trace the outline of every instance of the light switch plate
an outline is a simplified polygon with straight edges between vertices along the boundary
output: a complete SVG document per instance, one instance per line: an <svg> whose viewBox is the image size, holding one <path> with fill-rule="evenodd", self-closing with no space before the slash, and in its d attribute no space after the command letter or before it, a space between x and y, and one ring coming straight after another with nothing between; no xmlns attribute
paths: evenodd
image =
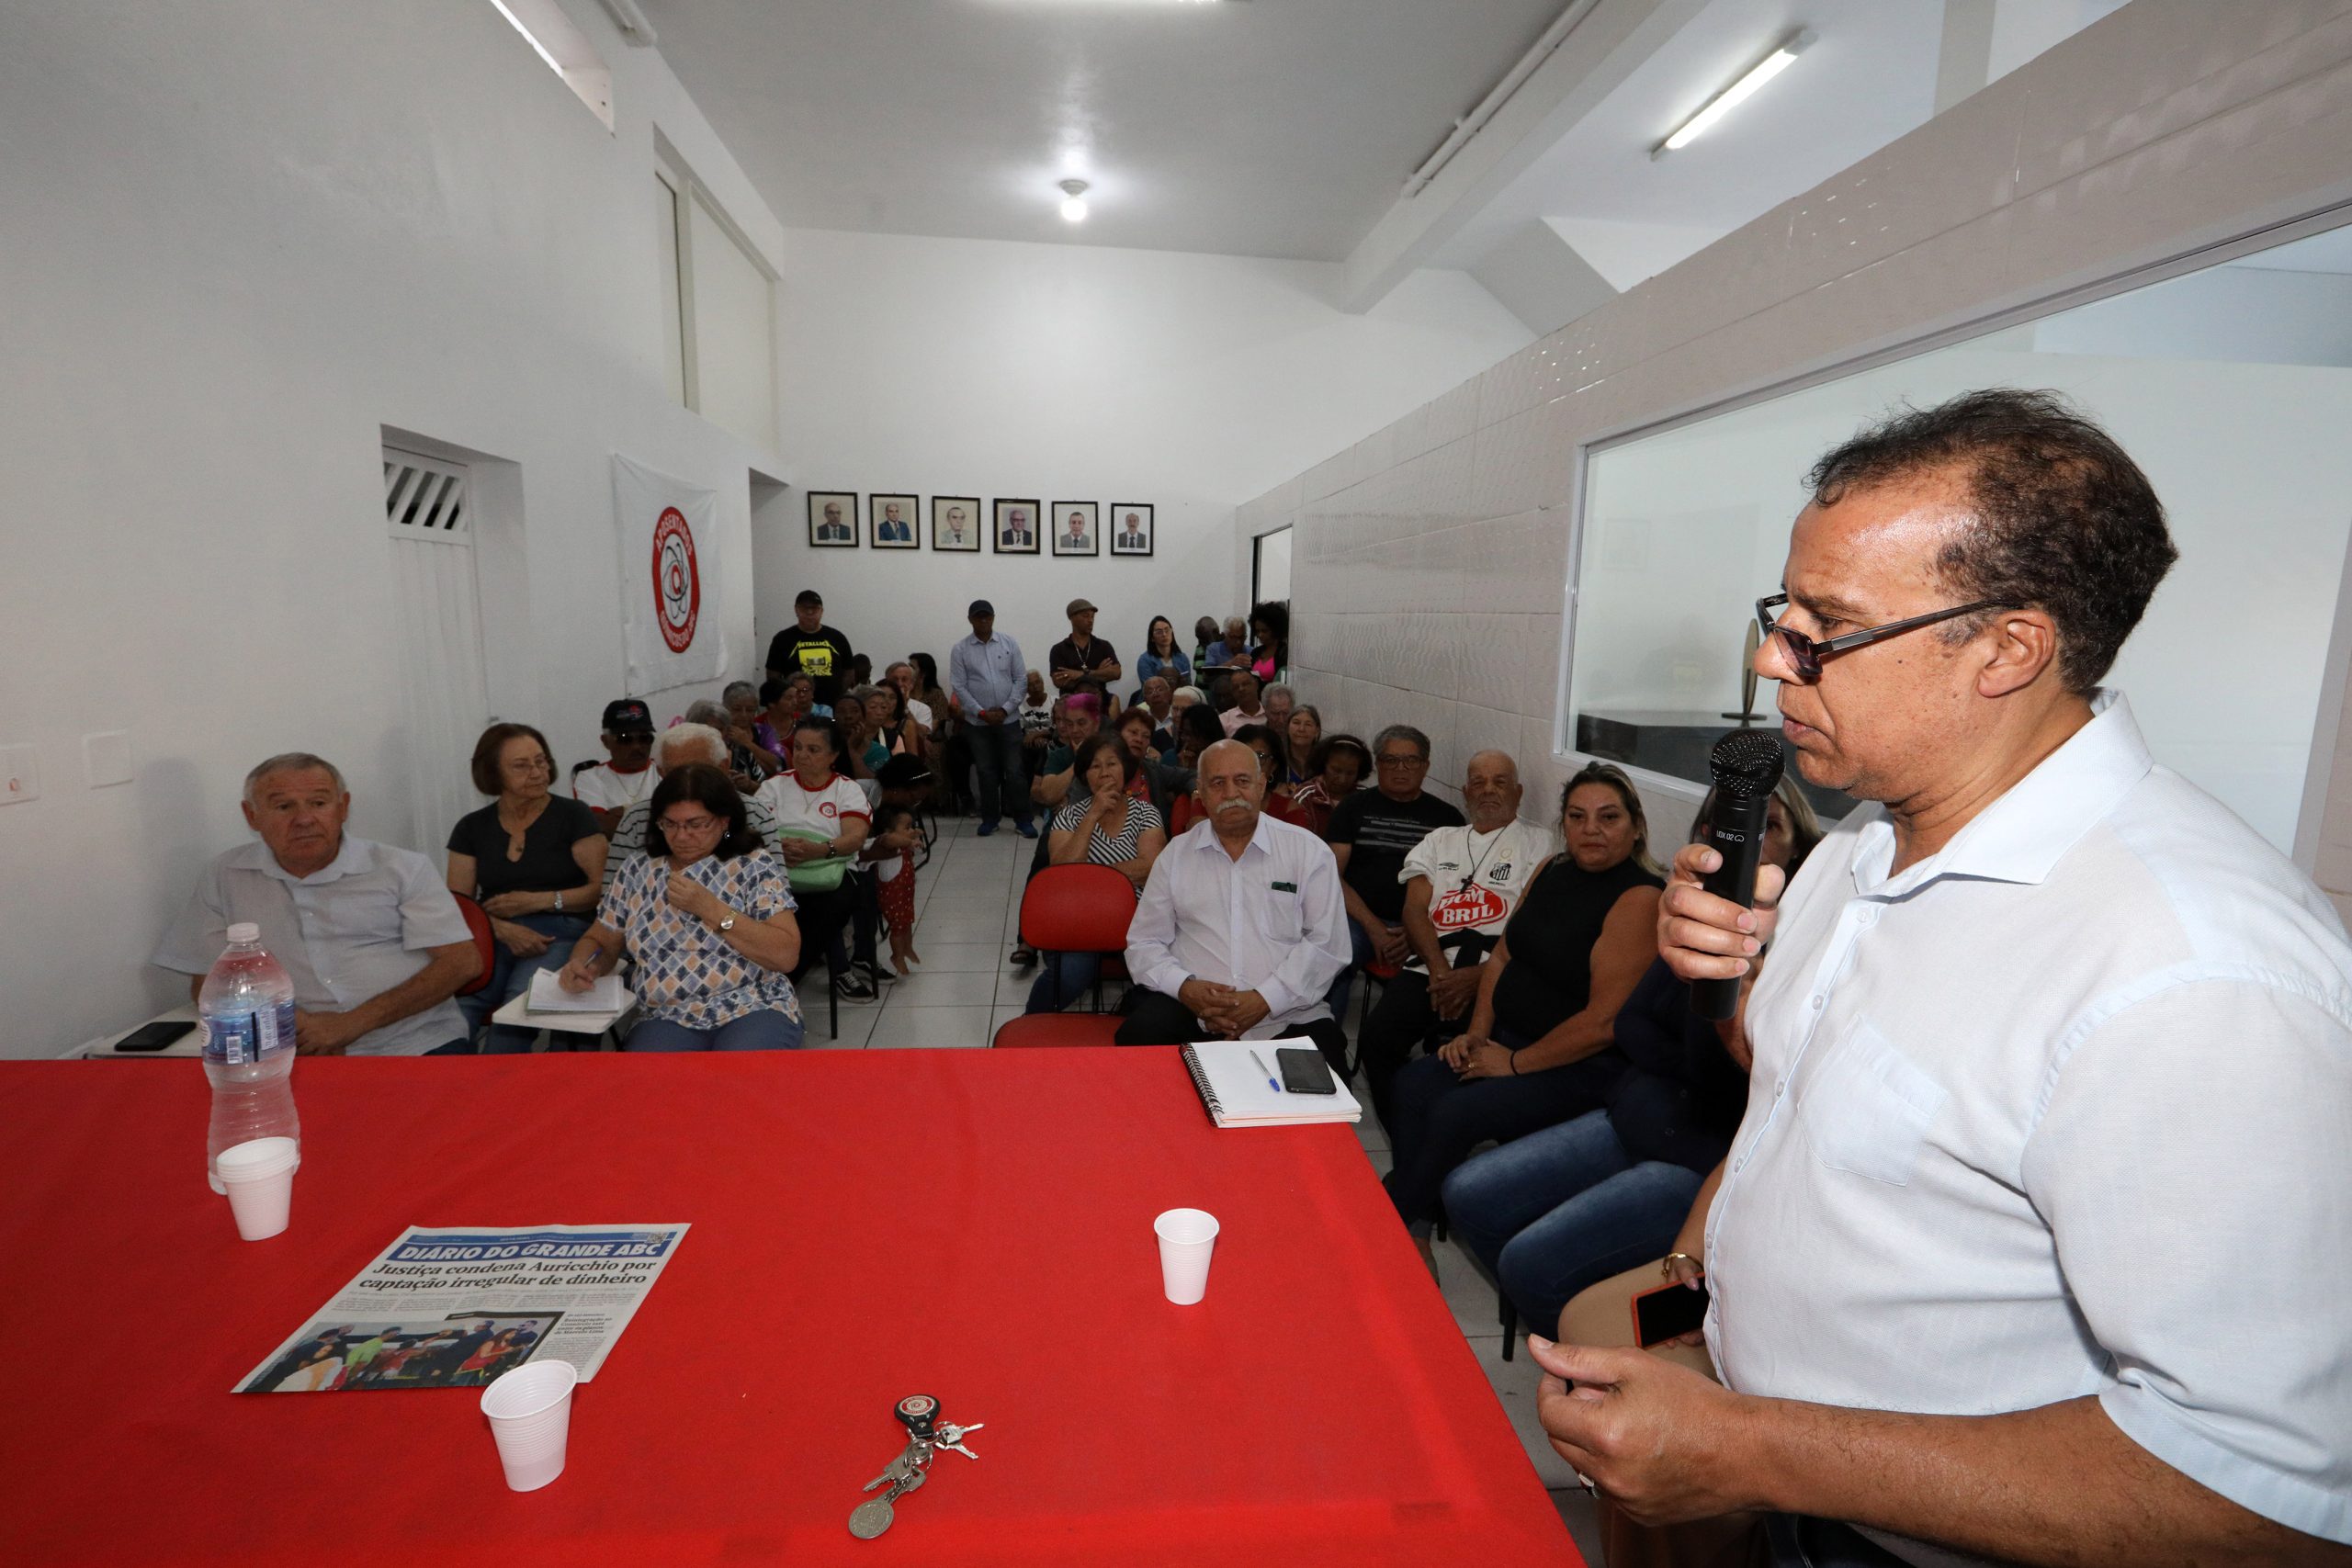
<svg viewBox="0 0 2352 1568"><path fill-rule="evenodd" d="M128 733L123 730L85 734L84 740L85 772L89 787L97 788L130 783L133 776L133 765Z"/></svg>
<svg viewBox="0 0 2352 1568"><path fill-rule="evenodd" d="M37 748L29 744L0 747L0 806L37 799L40 794Z"/></svg>

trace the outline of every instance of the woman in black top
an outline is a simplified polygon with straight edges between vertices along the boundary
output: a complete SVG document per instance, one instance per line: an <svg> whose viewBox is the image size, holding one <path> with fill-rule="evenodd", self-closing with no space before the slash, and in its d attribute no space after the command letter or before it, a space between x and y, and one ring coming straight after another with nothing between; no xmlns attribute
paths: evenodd
<svg viewBox="0 0 2352 1568"><path fill-rule="evenodd" d="M447 883L453 893L478 899L491 917L496 941L492 971L481 989L458 1000L473 1030L515 994L526 991L538 969L560 970L572 946L586 931L598 897L608 845L587 806L551 791L555 770L541 733L526 725L502 722L487 728L475 747L470 772L476 787L497 800L458 819L447 841ZM492 1054L526 1053L537 1031L502 1025L492 1030L484 1050Z"/></svg>
<svg viewBox="0 0 2352 1568"><path fill-rule="evenodd" d="M1561 797L1564 852L1549 860L1522 896L1482 975L1468 1029L1434 1055L1412 1062L1396 1077L1392 1168L1384 1182L1402 1218L1417 1227L1438 1217L1442 1182L1483 1141L1509 1141L1600 1108L1627 1063L1611 1045L1613 1018L1657 954L1655 926L1663 879L1647 852L1645 818L1630 780L1616 767L1594 762L1570 779Z"/></svg>
<svg viewBox="0 0 2352 1568"><path fill-rule="evenodd" d="M1477 1258L1532 1329L1549 1335L1578 1292L1667 1254L1690 1214L1703 1180L1725 1156L1745 1110L1748 1089L1747 1052L1739 1017L1719 1023L1695 1017L1689 1008L1690 989L1660 959L1653 963L1614 1020L1612 1039L1630 1065L1608 1093L1608 1106L1471 1158L1444 1180L1443 1207L1457 1242ZM1792 773L1770 804L1761 857L1792 875L1821 831ZM1713 799L1711 793L1692 827L1693 840L1702 834Z"/></svg>

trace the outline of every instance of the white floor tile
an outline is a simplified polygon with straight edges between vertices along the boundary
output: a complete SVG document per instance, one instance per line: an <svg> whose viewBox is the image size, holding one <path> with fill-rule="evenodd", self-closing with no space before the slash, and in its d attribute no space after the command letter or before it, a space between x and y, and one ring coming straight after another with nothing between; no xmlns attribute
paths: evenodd
<svg viewBox="0 0 2352 1568"><path fill-rule="evenodd" d="M1004 939L1010 947L1005 915L1001 911L994 915L971 915L936 920L926 919L918 921L915 937L918 952L926 940L953 943L981 942Z"/></svg>
<svg viewBox="0 0 2352 1568"><path fill-rule="evenodd" d="M879 1015L879 1010L871 1007L853 1008L844 1004L840 1016L840 1032L838 1039L828 1036L827 1020L820 997L812 1011L804 998L804 1040L814 1048L862 1049L866 1045L868 1035Z"/></svg>
<svg viewBox="0 0 2352 1568"><path fill-rule="evenodd" d="M1014 1018L1023 1016L1025 1010L1023 1007L998 1005L991 1010L990 1028L991 1041L996 1031L1001 1030L1006 1022Z"/></svg>
<svg viewBox="0 0 2352 1568"><path fill-rule="evenodd" d="M875 1024L866 1043L870 1048L947 1047L985 1047L990 1037L991 1007L985 1005L922 1007L903 1005L888 1008Z"/></svg>
<svg viewBox="0 0 2352 1568"><path fill-rule="evenodd" d="M910 977L931 974L995 972L1004 967L1009 947L996 942L955 942L930 940L919 923L913 945L922 961L910 971Z"/></svg>
<svg viewBox="0 0 2352 1568"><path fill-rule="evenodd" d="M888 985L886 989L887 1011L908 1007L917 1008L989 1004L994 1001L995 975L986 971L940 971L926 973L921 970Z"/></svg>
<svg viewBox="0 0 2352 1568"><path fill-rule="evenodd" d="M1001 921L1009 916L1008 903L1001 886L967 892L940 892L925 902L922 909L922 920L918 922L919 931L923 921L935 920L942 922L967 919L986 919Z"/></svg>

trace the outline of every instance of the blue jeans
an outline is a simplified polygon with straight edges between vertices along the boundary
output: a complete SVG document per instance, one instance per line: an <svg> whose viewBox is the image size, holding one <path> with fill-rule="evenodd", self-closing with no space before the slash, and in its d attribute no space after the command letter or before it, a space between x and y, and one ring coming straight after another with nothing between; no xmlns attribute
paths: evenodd
<svg viewBox="0 0 2352 1568"><path fill-rule="evenodd" d="M586 919L576 915L544 912L517 918L510 921L549 938L547 951L535 957L517 957L501 942L493 942L493 964L488 982L474 994L457 999L470 1032L478 1032L490 1016L515 995L527 992L533 976L542 970L560 971L568 961L573 947L590 928ZM540 1031L527 1026L494 1025L480 1047L482 1054L527 1054Z"/></svg>
<svg viewBox="0 0 2352 1568"><path fill-rule="evenodd" d="M1025 1011L1029 1013L1058 1012L1081 997L1094 985L1100 971L1102 954L1091 953L1050 953L1041 954L1042 964L1029 993Z"/></svg>
<svg viewBox="0 0 2352 1568"><path fill-rule="evenodd" d="M978 811L981 826L993 826L1008 807L1016 823L1028 824L1032 813L1025 775L1020 728L1016 722L990 726L975 720L964 731L972 754L976 775Z"/></svg>
<svg viewBox="0 0 2352 1568"><path fill-rule="evenodd" d="M1621 1144L1606 1111L1594 1111L1504 1144L1459 1166L1442 1184L1443 1205L1455 1236L1495 1278L1529 1328L1551 1337L1566 1303L1586 1287L1667 1253L1695 1200L1702 1177L1682 1166L1655 1161L1636 1163Z"/></svg>
<svg viewBox="0 0 2352 1568"><path fill-rule="evenodd" d="M1521 1075L1460 1081L1440 1055L1416 1058L1397 1074L1394 1088L1395 1121L1389 1124L1393 1164L1383 1184L1408 1226L1438 1217L1443 1181L1488 1139L1506 1145L1602 1108L1609 1091L1629 1066L1623 1055L1611 1047L1571 1064ZM1498 1024L1490 1038L1507 1048L1524 1048L1531 1041Z"/></svg>
<svg viewBox="0 0 2352 1568"><path fill-rule="evenodd" d="M622 1047L629 1053L669 1053L799 1049L804 1045L803 1021L780 1010L769 1010L749 1014L715 1029L698 1030L664 1019L644 1018L631 1031Z"/></svg>

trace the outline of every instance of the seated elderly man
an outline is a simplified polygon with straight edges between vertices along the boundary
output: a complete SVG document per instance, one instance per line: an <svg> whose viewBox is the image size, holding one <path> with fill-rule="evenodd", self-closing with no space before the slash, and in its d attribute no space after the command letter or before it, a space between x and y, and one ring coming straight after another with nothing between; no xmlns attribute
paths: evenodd
<svg viewBox="0 0 2352 1568"><path fill-rule="evenodd" d="M1500 750L1484 750L1469 759L1463 795L1471 820L1465 825L1435 828L1407 853L1398 877L1403 886L1402 924L1411 955L1382 994L1363 1029L1361 1057L1373 1105L1385 1128L1391 1125L1397 1073L1423 1041L1459 1034L1466 1026L1484 975L1484 965L1530 882L1559 846L1551 829L1519 818L1522 790L1514 759Z"/></svg>
<svg viewBox="0 0 2352 1568"><path fill-rule="evenodd" d="M1323 998L1350 959L1345 908L1333 856L1314 835L1261 814L1267 784L1256 752L1230 739L1210 746L1200 757L1199 789L1205 818L1169 844L1153 864L1131 922L1125 959L1140 1000L1114 1036L1121 1044L1180 1043L1209 1039L1311 1038L1335 1066L1345 1059L1346 1037Z"/></svg>
<svg viewBox="0 0 2352 1568"><path fill-rule="evenodd" d="M653 745L652 766L656 776L690 762L706 762L725 768L729 754L727 739L715 727L696 722L682 722L661 733ZM644 853L650 812L650 791L645 798L629 807L614 830L602 880L603 891L609 892L623 863ZM774 850L781 850L782 829L772 809L760 793L745 795L747 825Z"/></svg>
<svg viewBox="0 0 2352 1568"><path fill-rule="evenodd" d="M481 959L469 928L437 869L423 855L344 832L351 799L338 769L315 755L290 752L265 761L246 776L243 813L261 841L231 849L209 865L186 909L159 942L152 963L191 976L191 998L226 944L229 924L258 924L263 944L284 967L295 987L297 1046L302 1055L440 1055L469 1052L469 1032L452 996L481 973Z"/></svg>

